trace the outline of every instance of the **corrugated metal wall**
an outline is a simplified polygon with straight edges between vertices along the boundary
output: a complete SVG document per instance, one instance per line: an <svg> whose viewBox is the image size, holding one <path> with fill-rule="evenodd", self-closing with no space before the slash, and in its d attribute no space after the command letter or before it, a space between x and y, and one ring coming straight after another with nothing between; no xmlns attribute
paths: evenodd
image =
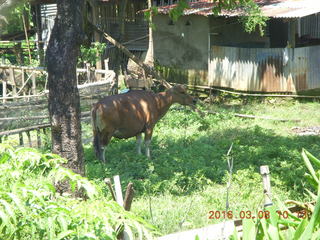
<svg viewBox="0 0 320 240"><path fill-rule="evenodd" d="M311 38L316 38L314 39L320 38L320 14L318 13L319 14L315 14L304 17L300 19L299 18L300 24L300 29L298 29L299 35L300 36L306 35L307 36Z"/></svg>
<svg viewBox="0 0 320 240"><path fill-rule="evenodd" d="M213 86L230 88L245 91L270 92L295 92L320 88L320 46L313 46L293 49L277 48L241 48L214 46L211 49L211 54L209 64L209 85Z"/></svg>

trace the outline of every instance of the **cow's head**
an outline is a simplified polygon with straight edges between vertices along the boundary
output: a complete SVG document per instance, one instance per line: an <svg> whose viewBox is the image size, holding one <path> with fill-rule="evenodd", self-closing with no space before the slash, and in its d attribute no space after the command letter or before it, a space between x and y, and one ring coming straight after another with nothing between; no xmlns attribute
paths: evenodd
<svg viewBox="0 0 320 240"><path fill-rule="evenodd" d="M173 99L173 102L180 103L178 104L185 105L194 106L196 103L196 99L188 94L187 91L186 87L182 85L175 85L175 86L168 90L172 95Z"/></svg>

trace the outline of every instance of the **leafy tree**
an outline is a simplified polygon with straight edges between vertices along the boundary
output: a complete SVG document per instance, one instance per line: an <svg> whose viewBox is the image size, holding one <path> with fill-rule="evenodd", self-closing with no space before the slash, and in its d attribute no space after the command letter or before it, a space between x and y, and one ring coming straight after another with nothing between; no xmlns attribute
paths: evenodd
<svg viewBox="0 0 320 240"><path fill-rule="evenodd" d="M15 30L22 30L21 15L24 3L27 1L23 0L0 0L0 35L7 32L12 32Z"/></svg>

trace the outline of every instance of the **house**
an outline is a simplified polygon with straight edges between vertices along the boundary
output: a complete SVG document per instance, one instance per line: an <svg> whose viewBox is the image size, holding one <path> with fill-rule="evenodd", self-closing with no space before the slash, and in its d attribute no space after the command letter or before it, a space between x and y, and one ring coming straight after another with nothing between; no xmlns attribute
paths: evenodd
<svg viewBox="0 0 320 240"><path fill-rule="evenodd" d="M108 33L116 39L121 41L130 51L146 51L148 46L148 24L143 14L136 14L137 12L146 8L147 4L145 0L84 0L84 17L103 31ZM44 42L46 47L50 37L57 11L56 0L32 0L30 1L34 24L37 31L37 39ZM101 32L94 31L90 26L85 26L87 30L91 31L90 39L89 40L93 42L106 42ZM108 55L109 51L105 54Z"/></svg>
<svg viewBox="0 0 320 240"><path fill-rule="evenodd" d="M251 33L246 33L238 18L244 14L241 10L227 11L222 11L219 16L214 15L212 11L214 3L207 1L193 2L189 3L190 7L184 11L184 15L174 22L169 18L168 13L175 5L162 6L158 8L158 14L153 18L156 29L153 34L154 52L155 58L169 81L182 82L196 85L220 87L253 92L298 92L320 88L320 2L316 0L257 0L261 8L263 15L269 17L265 31L265 35L261 36L258 30Z"/></svg>

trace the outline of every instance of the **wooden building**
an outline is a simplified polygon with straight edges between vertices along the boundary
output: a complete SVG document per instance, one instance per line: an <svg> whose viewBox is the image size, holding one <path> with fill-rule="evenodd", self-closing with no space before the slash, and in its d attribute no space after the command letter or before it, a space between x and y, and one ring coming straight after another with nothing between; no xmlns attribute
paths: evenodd
<svg viewBox="0 0 320 240"><path fill-rule="evenodd" d="M258 30L251 33L245 32L243 27L239 20L243 13L239 10L231 11L223 11L218 17L212 13L213 3L208 1L194 2L190 3L190 8L185 10L183 16L179 18L177 22L172 22L167 14L175 5L165 6L158 9L159 14L154 17L154 22L157 27L154 33L154 50L155 58L162 67L164 73L170 81L175 81L198 85L213 86L253 92L298 92L316 89L320 89L320 3L316 0L280 0L276 1L258 0L263 14L269 18L265 29L265 33L262 37Z"/></svg>

